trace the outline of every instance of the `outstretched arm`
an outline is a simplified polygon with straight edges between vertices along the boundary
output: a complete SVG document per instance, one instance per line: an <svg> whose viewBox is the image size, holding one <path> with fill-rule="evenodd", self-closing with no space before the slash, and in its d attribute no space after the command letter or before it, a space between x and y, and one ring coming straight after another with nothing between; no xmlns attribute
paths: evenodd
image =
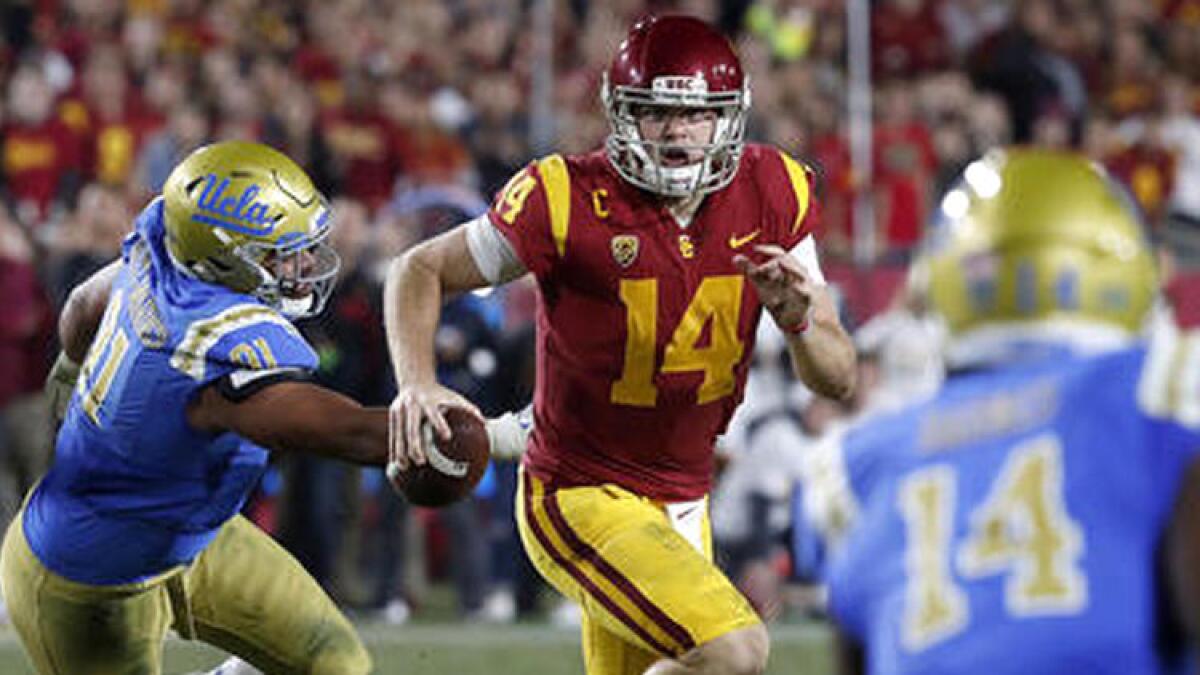
<svg viewBox="0 0 1200 675"><path fill-rule="evenodd" d="M227 379L205 388L188 409L188 422L197 429L213 433L230 431L272 450L284 452L306 452L369 466L384 466L388 460L389 430L388 409L380 407L364 407L346 396L309 382L290 378L286 371L252 371L241 374L251 380L240 391ZM501 460L515 459L524 451L531 424L528 408L516 414L510 413L486 422L491 454Z"/></svg>
<svg viewBox="0 0 1200 675"><path fill-rule="evenodd" d="M265 385L242 394L225 392L226 386L219 384L205 388L188 409L188 422L197 429L208 432L232 431L272 451L305 452L332 457L364 465L383 466L387 459L388 422L386 408L366 408L347 397L312 383L287 380Z"/></svg>

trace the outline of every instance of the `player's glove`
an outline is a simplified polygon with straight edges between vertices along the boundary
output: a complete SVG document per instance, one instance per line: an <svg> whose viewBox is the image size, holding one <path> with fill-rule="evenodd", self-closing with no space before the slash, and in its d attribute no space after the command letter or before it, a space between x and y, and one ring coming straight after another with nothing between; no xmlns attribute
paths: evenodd
<svg viewBox="0 0 1200 675"><path fill-rule="evenodd" d="M488 420L486 426L489 438L492 458L502 460L514 460L520 457L526 450L528 439L533 427L532 404L516 413L508 412L498 418Z"/></svg>
<svg viewBox="0 0 1200 675"><path fill-rule="evenodd" d="M80 365L68 357L64 352L60 352L54 364L47 377L44 387L44 392L53 417L55 426L61 425L63 420L80 372Z"/></svg>

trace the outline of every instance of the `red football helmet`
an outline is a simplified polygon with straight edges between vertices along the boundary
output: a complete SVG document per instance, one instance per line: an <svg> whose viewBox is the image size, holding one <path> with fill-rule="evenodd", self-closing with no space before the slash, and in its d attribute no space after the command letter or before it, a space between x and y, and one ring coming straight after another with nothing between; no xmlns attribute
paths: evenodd
<svg viewBox="0 0 1200 675"><path fill-rule="evenodd" d="M708 24L696 18L684 16L647 17L633 26L604 76L601 95L612 131L605 144L608 157L621 176L636 186L665 196L682 197L713 192L726 186L735 176L741 154L750 95L748 77L744 74L739 59L728 40ZM675 168L662 165L663 142L641 139L636 116L648 106L712 109L718 116L711 141L701 147L703 160Z"/></svg>

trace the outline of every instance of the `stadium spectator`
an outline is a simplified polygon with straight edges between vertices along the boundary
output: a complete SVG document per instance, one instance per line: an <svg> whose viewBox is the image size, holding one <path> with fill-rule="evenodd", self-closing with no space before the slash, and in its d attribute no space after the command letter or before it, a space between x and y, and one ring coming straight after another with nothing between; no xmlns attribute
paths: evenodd
<svg viewBox="0 0 1200 675"><path fill-rule="evenodd" d="M879 98L879 114L874 132L876 212L885 243L883 250L896 255L905 256L921 237L929 201L932 197L937 158L929 128L917 114L917 94L908 81L894 81L885 86Z"/></svg>
<svg viewBox="0 0 1200 675"><path fill-rule="evenodd" d="M137 159L136 178L136 188L154 193L160 190L171 170L184 156L207 141L209 137L209 118L202 107L189 101L180 101L169 111L165 125L147 139Z"/></svg>
<svg viewBox="0 0 1200 675"><path fill-rule="evenodd" d="M90 183L80 192L79 208L70 214L69 218L54 228L55 237L50 243L50 251L53 257L50 278L50 287L56 307L61 307L73 287L113 260L120 252L122 240L129 232L132 215L125 194L117 187L100 183Z"/></svg>
<svg viewBox="0 0 1200 675"><path fill-rule="evenodd" d="M1016 21L977 43L969 58L972 77L980 88L998 93L1006 103L1012 124L1013 138L1018 144L1032 140L1036 119L1050 108L1057 106L1072 116L1072 124L1083 114L1085 92L1077 68L1053 49L1059 18L1055 4L1050 0L1020 0L1015 7Z"/></svg>
<svg viewBox="0 0 1200 675"><path fill-rule="evenodd" d="M883 0L871 4L871 35L873 76L884 82L894 79L910 80L922 75L942 70L951 64L952 54L944 23L939 17L937 5L923 0Z"/></svg>
<svg viewBox="0 0 1200 675"><path fill-rule="evenodd" d="M1178 72L1167 75L1163 83L1160 139L1165 149L1173 159L1174 169L1174 179L1167 209L1170 218L1200 225L1200 117L1195 106L1195 93L1193 84Z"/></svg>
<svg viewBox="0 0 1200 675"><path fill-rule="evenodd" d="M4 195L19 223L26 228L39 228L50 215L54 207L67 208L72 205L79 187L83 172L77 139L68 126L55 115L55 94L40 67L32 62L17 66L5 86L7 109L1 134L4 181L3 187Z"/></svg>
<svg viewBox="0 0 1200 675"><path fill-rule="evenodd" d="M51 455L51 423L46 403L41 394L42 383L48 371L55 319L54 308L38 277L33 246L26 233L5 208L0 205L0 294L5 298L4 311L0 313L0 519L6 526L16 512L24 495L45 470Z"/></svg>

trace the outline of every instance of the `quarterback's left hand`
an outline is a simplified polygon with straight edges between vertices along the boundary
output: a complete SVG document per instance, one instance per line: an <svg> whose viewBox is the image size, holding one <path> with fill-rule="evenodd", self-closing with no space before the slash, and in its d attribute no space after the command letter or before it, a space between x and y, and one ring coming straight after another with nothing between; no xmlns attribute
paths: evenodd
<svg viewBox="0 0 1200 675"><path fill-rule="evenodd" d="M760 262L756 263L744 255L736 255L733 260L735 265L753 284L763 305L770 313L779 327L787 332L796 332L803 329L807 324L816 289L800 262L780 246L773 245L756 245L754 250L759 254Z"/></svg>

